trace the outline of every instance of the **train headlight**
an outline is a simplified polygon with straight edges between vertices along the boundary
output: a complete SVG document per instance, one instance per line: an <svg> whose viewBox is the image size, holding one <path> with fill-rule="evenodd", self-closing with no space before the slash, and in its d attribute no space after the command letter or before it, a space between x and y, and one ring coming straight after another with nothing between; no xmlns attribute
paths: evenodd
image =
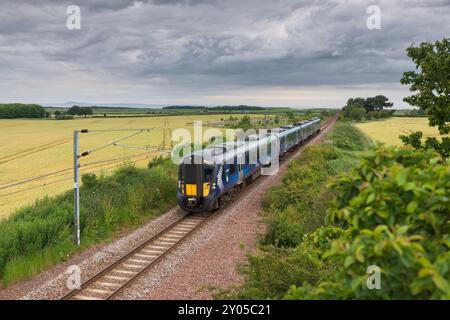
<svg viewBox="0 0 450 320"><path fill-rule="evenodd" d="M216 182L213 182L212 185L212 190L215 190L216 188Z"/></svg>

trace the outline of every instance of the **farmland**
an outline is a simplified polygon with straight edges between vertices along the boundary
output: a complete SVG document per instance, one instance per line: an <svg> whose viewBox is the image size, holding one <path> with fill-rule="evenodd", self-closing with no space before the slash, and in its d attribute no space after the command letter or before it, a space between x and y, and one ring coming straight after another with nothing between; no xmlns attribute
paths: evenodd
<svg viewBox="0 0 450 320"><path fill-rule="evenodd" d="M184 116L117 118L91 118L62 121L46 120L0 120L0 218L6 217L16 209L22 206L33 203L36 199L54 195L72 188L72 168L73 163L72 138L74 129L117 129L154 128L149 132L144 132L123 142L125 145L141 147L154 147L161 149L170 150L170 132L176 128L185 128L191 131L193 122L201 120L207 125L220 123L220 119L229 116L217 115L186 115ZM139 166L145 166L156 153L149 153L143 150L126 148L117 146L110 146L81 159L81 165L91 163L93 164L81 168L81 173L95 172L97 175L110 173L118 167L127 163L132 162ZM80 138L80 152L92 149L127 136L130 132L99 132L95 133L82 134ZM21 181L55 172L59 172L48 177L20 185L6 188L1 187ZM262 118L264 115L252 115L253 118ZM94 163L105 160L109 162ZM238 118L243 115L233 115ZM165 146L161 145L165 139Z"/></svg>
<svg viewBox="0 0 450 320"><path fill-rule="evenodd" d="M399 137L401 135L408 135L411 133L422 130L424 138L429 137L439 137L438 129L428 126L428 118L394 117L386 120L374 121L359 123L355 125L375 142L381 142L388 145L401 146L402 142Z"/></svg>

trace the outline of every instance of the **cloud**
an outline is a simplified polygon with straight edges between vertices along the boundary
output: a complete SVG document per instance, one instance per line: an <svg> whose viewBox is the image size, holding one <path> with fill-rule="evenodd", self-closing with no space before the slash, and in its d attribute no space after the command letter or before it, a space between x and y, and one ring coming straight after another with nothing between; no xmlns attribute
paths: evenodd
<svg viewBox="0 0 450 320"><path fill-rule="evenodd" d="M374 85L385 88L385 83L391 83L399 102L406 91L397 85L403 72L413 68L404 50L413 43L438 40L450 34L450 0L360 1L318 1L312 0L294 1L258 0L236 1L171 0L135 1L120 0L106 1L61 1L51 0L18 2L6 0L0 15L0 88L6 101L59 101L92 99L98 102L114 99L133 102L168 103L182 99L187 103L213 103L212 97L222 97L218 100L239 104L247 92L254 98L259 91L269 105L276 105L276 98L270 98L263 92L286 94L287 100L280 96L283 105L290 101L296 106L323 105L324 101L336 107L346 100L334 91L342 87L353 87L357 96L366 91L359 86ZM66 7L75 3L81 7L81 30L66 30ZM381 30L370 30L366 28L367 6L377 4L381 9ZM311 100L305 96L302 104L302 92L314 92L314 87L321 88L320 93L335 98ZM291 93L296 92L301 96L295 99ZM264 104L264 99L254 99Z"/></svg>

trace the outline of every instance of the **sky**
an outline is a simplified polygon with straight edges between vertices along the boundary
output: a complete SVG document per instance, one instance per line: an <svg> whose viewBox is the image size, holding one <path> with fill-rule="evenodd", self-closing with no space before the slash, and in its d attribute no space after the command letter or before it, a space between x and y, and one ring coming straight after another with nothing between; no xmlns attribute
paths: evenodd
<svg viewBox="0 0 450 320"><path fill-rule="evenodd" d="M74 101L102 104L115 103L166 105L236 105L240 104L299 108L316 107L342 107L349 97L364 97L383 94L390 98L398 109L408 107L401 99L409 94L408 88L399 84L403 72L414 69L414 65L406 55L405 48L426 41L435 41L450 36L450 0L390 0L380 1L338 0L328 1L306 0L291 1L287 0L160 0L144 1L110 0L106 1L80 0L61 1L53 0L0 0L0 102L15 102L53 104ZM73 11L66 12L71 4L80 7L80 20L74 20ZM73 29L74 21L80 21L80 28ZM379 8L379 17L373 10L373 4Z"/></svg>

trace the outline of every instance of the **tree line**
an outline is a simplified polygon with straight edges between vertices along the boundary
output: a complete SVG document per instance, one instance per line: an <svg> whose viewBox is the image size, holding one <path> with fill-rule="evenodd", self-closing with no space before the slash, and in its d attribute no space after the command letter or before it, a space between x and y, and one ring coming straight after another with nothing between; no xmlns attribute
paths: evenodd
<svg viewBox="0 0 450 320"><path fill-rule="evenodd" d="M167 106L162 108L168 110L174 109L177 110L187 110L194 109L218 111L260 111L265 109L266 108L255 106L239 105L237 106L217 106L213 107L197 106Z"/></svg>
<svg viewBox="0 0 450 320"><path fill-rule="evenodd" d="M48 117L48 114L42 106L35 104L28 104L12 103L10 104L0 104L0 119L4 119L27 118L41 118Z"/></svg>

